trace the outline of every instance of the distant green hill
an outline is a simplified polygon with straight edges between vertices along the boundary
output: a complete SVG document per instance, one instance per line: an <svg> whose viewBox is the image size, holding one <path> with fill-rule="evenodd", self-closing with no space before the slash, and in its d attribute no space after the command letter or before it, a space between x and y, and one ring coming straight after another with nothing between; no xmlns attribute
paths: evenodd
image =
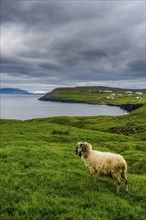
<svg viewBox="0 0 146 220"><path fill-rule="evenodd" d="M30 94L28 91L17 88L1 88L0 91L1 94Z"/></svg>
<svg viewBox="0 0 146 220"><path fill-rule="evenodd" d="M146 99L146 89L128 89L108 87L98 86L92 86L87 87L73 87L57 88L46 94L40 98L40 100L45 101L51 101L72 102L81 102L93 104L111 104L115 105L130 104L140 104L138 103L144 104Z"/></svg>

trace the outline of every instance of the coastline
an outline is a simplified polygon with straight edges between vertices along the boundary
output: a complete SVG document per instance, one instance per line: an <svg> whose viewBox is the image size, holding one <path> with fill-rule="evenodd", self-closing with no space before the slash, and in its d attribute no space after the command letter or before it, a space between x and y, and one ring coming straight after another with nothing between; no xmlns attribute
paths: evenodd
<svg viewBox="0 0 146 220"><path fill-rule="evenodd" d="M70 103L82 103L87 104L98 105L102 105L115 106L127 111L128 112L130 112L139 108L143 106L145 104L140 103L134 104L130 103L124 104L108 103L104 103L92 101L82 101L78 100L74 101L76 100L66 99L62 99L50 96L44 96L38 99L41 101L48 101L55 102Z"/></svg>

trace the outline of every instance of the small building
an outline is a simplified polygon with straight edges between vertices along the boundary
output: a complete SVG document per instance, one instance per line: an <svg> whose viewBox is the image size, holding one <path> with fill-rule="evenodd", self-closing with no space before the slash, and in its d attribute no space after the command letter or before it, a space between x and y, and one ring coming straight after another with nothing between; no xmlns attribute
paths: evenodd
<svg viewBox="0 0 146 220"><path fill-rule="evenodd" d="M124 95L120 93L116 95L121 96Z"/></svg>
<svg viewBox="0 0 146 220"><path fill-rule="evenodd" d="M129 94L133 94L133 92L131 91L127 91L124 93Z"/></svg>
<svg viewBox="0 0 146 220"><path fill-rule="evenodd" d="M135 94L140 95L144 94L142 93L144 92L135 92Z"/></svg>
<svg viewBox="0 0 146 220"><path fill-rule="evenodd" d="M112 91L110 90L104 90L105 93L112 93Z"/></svg>

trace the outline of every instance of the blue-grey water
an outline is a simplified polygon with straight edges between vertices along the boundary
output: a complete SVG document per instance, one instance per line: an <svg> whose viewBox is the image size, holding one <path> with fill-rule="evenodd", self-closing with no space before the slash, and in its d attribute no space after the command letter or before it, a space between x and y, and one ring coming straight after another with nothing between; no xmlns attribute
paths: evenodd
<svg viewBox="0 0 146 220"><path fill-rule="evenodd" d="M69 103L49 102L39 101L38 98L42 96L40 95L17 95L1 94L1 109L0 113L1 119L17 119L24 120L36 118L42 118L54 116L87 116L108 115L122 115L126 113L127 112L123 110L118 107L103 105L82 104L78 103Z"/></svg>

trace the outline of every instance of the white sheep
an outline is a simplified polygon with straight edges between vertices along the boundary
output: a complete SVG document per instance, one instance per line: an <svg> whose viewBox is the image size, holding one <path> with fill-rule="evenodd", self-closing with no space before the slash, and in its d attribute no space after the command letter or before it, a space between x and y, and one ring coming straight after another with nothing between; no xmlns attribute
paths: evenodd
<svg viewBox="0 0 146 220"><path fill-rule="evenodd" d="M76 149L76 153L84 160L86 166L90 171L91 175L95 181L96 173L98 172L110 177L114 180L116 181L116 192L118 193L120 189L121 178L123 178L125 183L125 190L128 191L127 169L127 164L123 157L121 155L108 152L102 152L94 150L92 150L92 145L86 142L78 142L77 145Z"/></svg>

